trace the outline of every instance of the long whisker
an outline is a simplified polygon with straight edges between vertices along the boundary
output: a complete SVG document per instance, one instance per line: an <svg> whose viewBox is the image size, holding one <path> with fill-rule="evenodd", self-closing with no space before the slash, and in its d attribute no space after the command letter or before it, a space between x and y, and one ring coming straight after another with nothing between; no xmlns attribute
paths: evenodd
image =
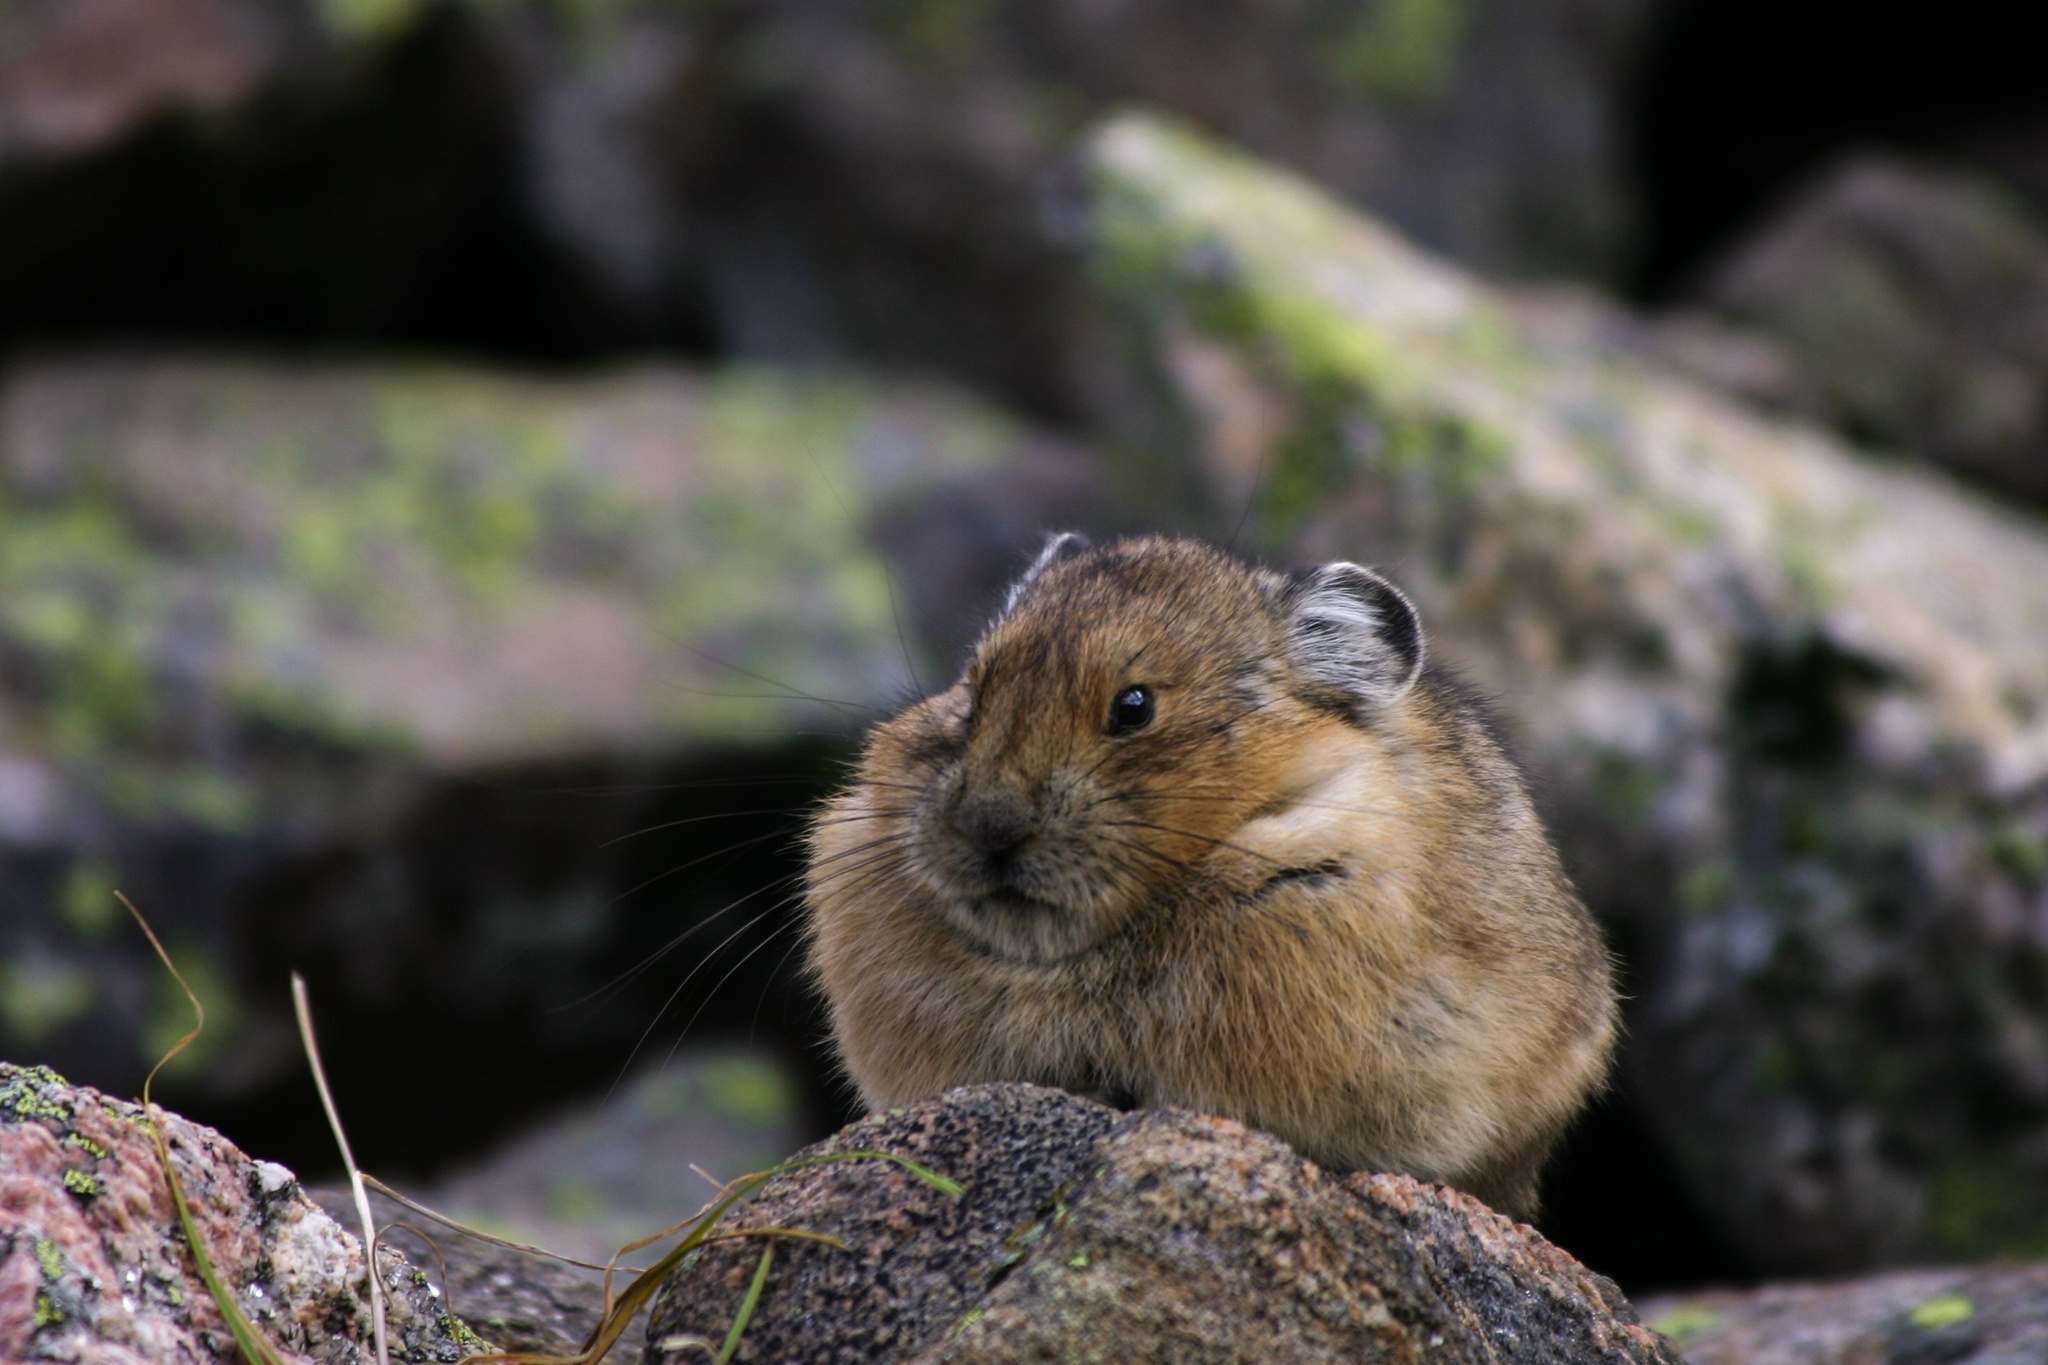
<svg viewBox="0 0 2048 1365"><path fill-rule="evenodd" d="M1184 873L1190 871L1192 865L1185 860L1173 856L1162 850L1153 848L1137 840L1126 837L1116 837L1112 847L1144 855L1164 864L1174 871ZM1118 870L1137 870L1126 866Z"/></svg>
<svg viewBox="0 0 2048 1365"><path fill-rule="evenodd" d="M698 961L669 994L646 1026L630 1051L619 1076L614 1081L614 1089L655 1028L696 974L721 951L735 939L765 918L786 906L791 898L784 896L742 924L701 957Z"/></svg>
<svg viewBox="0 0 2048 1365"><path fill-rule="evenodd" d="M794 881L796 874L787 874L750 891L703 917L633 966L579 999L557 1007L558 1011L576 1008L600 997L599 1006L603 1004L685 942L725 915L758 895Z"/></svg>
<svg viewBox="0 0 2048 1365"><path fill-rule="evenodd" d="M882 716L888 713L870 704L818 696L719 658L684 642L667 632L661 632L669 643L702 660L779 690L782 699L801 700L870 716ZM745 694L723 694L694 689L678 684L668 683L671 690L708 696L750 700L764 700L760 696Z"/></svg>
<svg viewBox="0 0 2048 1365"><path fill-rule="evenodd" d="M823 868L829 868L849 857L856 857L876 848L891 845L900 845L907 848L914 840L907 831L892 831L815 860L810 864L809 871L814 873Z"/></svg>
<svg viewBox="0 0 2048 1365"><path fill-rule="evenodd" d="M889 601L892 620L902 657L911 680L921 696L926 692L913 661L897 604L894 573L884 557L880 561ZM859 523L819 458L816 450L806 446L805 452L818 478L839 507L849 531L857 531Z"/></svg>
<svg viewBox="0 0 2048 1365"><path fill-rule="evenodd" d="M915 806L902 806L881 808L860 812L840 812L817 817L815 824L825 827L883 819L905 819L915 813Z"/></svg>
<svg viewBox="0 0 2048 1365"><path fill-rule="evenodd" d="M727 971L703 996L697 1008L686 1022L669 1050L668 1059L672 1059L698 1018L718 992L746 962L774 941L777 936L793 926L783 925L772 931L759 943L742 955Z"/></svg>
<svg viewBox="0 0 2048 1365"><path fill-rule="evenodd" d="M722 819L754 818L792 815L786 806L772 808L732 811L723 811L677 819L639 828L609 839L598 845L599 850L607 849L630 840L671 829Z"/></svg>
<svg viewBox="0 0 2048 1365"><path fill-rule="evenodd" d="M750 1020L747 1039L750 1046L754 1043L758 1027L759 1017L767 996L791 954L804 944L803 934L791 932L790 942L776 962L769 970ZM795 929L795 921L790 928Z"/></svg>
<svg viewBox="0 0 2048 1365"><path fill-rule="evenodd" d="M488 790L530 795L557 795L594 797L644 795L698 789L722 789L740 787L821 785L821 779L815 776L755 774L660 783L624 783L577 786L553 786L533 785L485 776L471 776L461 779L463 784Z"/></svg>
<svg viewBox="0 0 2048 1365"><path fill-rule="evenodd" d="M603 903L602 909L608 910L634 895L675 875L718 857L737 854L771 840L788 837L793 831L781 829L743 840L736 844L726 845L670 867L615 895Z"/></svg>
<svg viewBox="0 0 2048 1365"><path fill-rule="evenodd" d="M1246 848L1229 840L1154 822L1134 820L1101 821L1104 827L1140 828L1192 839L1277 864L1279 860L1257 850Z"/></svg>
<svg viewBox="0 0 2048 1365"><path fill-rule="evenodd" d="M856 863L834 869L828 879L814 879L822 887L840 895L859 894L880 883L884 878L899 875L910 863L910 854L907 847L899 843L891 843Z"/></svg>
<svg viewBox="0 0 2048 1365"><path fill-rule="evenodd" d="M900 845L893 845L883 848L857 863L835 869L830 875L829 881L818 879L820 884L839 894L850 894L867 889L878 881L881 875L891 875L909 863L908 850Z"/></svg>
<svg viewBox="0 0 2048 1365"><path fill-rule="evenodd" d="M1164 801L1181 802L1208 802L1222 804L1243 804L1243 793L1223 792L1175 791L1148 793L1144 799L1147 803ZM1287 809L1316 810L1371 816L1388 814L1398 810L1392 802L1371 806L1359 806L1302 800L1289 803ZM1097 797L1080 808L1084 813L1104 805L1129 800L1124 794L1111 792Z"/></svg>

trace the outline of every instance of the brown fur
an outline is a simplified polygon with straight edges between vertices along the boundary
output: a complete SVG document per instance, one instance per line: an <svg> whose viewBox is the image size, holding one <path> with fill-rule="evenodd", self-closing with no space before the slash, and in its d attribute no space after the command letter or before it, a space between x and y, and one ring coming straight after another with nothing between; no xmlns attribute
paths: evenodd
<svg viewBox="0 0 2048 1365"><path fill-rule="evenodd" d="M874 729L855 780L816 820L808 882L812 964L829 998L840 1051L867 1104L882 1109L973 1081L1027 1081L1236 1116L1336 1169L1395 1169L1458 1186L1513 1214L1532 1213L1543 1158L1604 1075L1615 1032L1613 986L1598 931L1567 881L1513 766L1457 689L1425 669L1382 705L1348 696L1305 668L1286 606L1289 581L1191 542L1147 538L1047 562L978 645L962 681ZM1135 682L1155 689L1154 719L1135 734L1105 733L1111 700ZM1021 844L993 862L962 829L991 809L1024 831Z"/></svg>

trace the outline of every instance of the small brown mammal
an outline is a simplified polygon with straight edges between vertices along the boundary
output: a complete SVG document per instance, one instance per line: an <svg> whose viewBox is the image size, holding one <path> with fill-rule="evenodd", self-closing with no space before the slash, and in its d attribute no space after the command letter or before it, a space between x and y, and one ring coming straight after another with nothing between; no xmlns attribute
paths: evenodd
<svg viewBox="0 0 2048 1365"><path fill-rule="evenodd" d="M1533 1213L1541 1162L1602 1077L1617 1027L1609 964L1598 930L1564 875L1515 768L1456 686L1423 666L1423 636L1409 601L1376 573L1342 562L1287 575L1251 567L1194 541L1146 538L1099 547L1065 535L1051 541L979 643L961 681L874 729L856 778L816 819L808 877L812 964L829 997L838 1047L867 1104L888 1108L968 1082L1025 1081L1238 1117L1334 1169L1390 1169L1454 1184L1515 1215Z"/></svg>

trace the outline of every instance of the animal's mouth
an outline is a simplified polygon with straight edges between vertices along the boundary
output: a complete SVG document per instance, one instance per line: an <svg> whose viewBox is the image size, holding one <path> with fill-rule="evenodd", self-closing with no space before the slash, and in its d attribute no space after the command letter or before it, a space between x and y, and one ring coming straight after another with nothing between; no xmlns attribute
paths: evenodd
<svg viewBox="0 0 2048 1365"><path fill-rule="evenodd" d="M989 911L1007 917L1055 915L1061 908L1050 902L1036 898L1011 886L1002 886L976 894L970 898L971 906L978 911Z"/></svg>

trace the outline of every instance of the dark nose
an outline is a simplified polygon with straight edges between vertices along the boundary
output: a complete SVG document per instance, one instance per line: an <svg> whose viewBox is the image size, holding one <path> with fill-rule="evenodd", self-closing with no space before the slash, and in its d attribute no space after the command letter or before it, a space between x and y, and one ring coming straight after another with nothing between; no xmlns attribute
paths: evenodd
<svg viewBox="0 0 2048 1365"><path fill-rule="evenodd" d="M982 793L962 798L955 810L951 821L957 831L984 855L1000 855L1012 851L1028 837L1032 828L1032 815L1022 800L1004 793Z"/></svg>

